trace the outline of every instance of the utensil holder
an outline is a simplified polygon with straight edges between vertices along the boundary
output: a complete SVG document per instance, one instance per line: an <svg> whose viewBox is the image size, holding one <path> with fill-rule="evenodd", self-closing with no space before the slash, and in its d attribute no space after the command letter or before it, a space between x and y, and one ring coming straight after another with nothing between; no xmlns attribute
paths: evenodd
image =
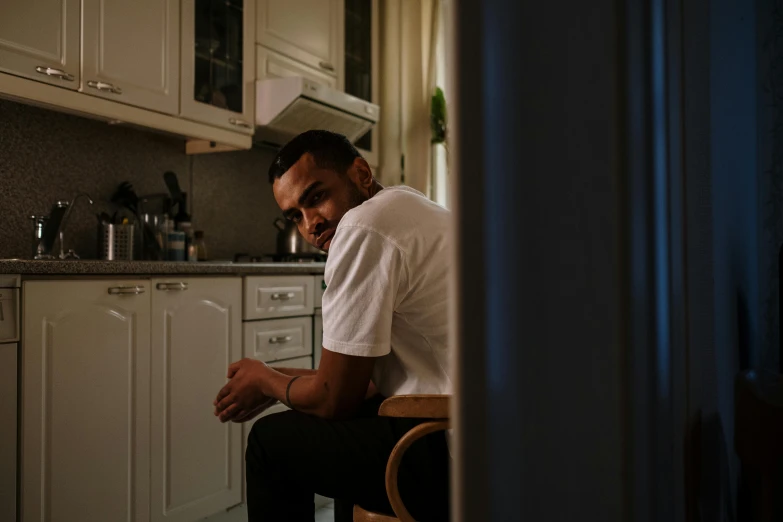
<svg viewBox="0 0 783 522"><path fill-rule="evenodd" d="M99 253L102 259L107 260L117 260L130 261L134 259L134 224L111 224L103 223L99 225Z"/></svg>

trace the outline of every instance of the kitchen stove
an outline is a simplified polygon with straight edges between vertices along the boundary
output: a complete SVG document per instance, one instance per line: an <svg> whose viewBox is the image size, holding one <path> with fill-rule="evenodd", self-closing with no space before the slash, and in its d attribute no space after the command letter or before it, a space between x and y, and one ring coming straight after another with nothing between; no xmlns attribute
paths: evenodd
<svg viewBox="0 0 783 522"><path fill-rule="evenodd" d="M323 253L280 254L263 254L258 256L254 256L243 253L234 254L233 263L321 263L326 262L327 255Z"/></svg>

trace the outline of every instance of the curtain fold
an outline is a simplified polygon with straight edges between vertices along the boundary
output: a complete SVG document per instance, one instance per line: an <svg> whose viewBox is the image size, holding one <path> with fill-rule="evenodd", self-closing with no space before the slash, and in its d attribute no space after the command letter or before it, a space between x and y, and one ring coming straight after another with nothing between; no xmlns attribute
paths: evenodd
<svg viewBox="0 0 783 522"><path fill-rule="evenodd" d="M435 64L439 25L440 0L384 0L381 4L381 68L382 80L381 84L380 155L381 181L390 185L403 183L431 196L431 162L430 103L435 84L436 70Z"/></svg>

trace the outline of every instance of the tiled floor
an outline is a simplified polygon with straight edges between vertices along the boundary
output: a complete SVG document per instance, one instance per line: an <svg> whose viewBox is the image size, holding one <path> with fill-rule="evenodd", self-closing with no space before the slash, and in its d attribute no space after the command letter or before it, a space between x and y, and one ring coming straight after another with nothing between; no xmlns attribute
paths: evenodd
<svg viewBox="0 0 783 522"><path fill-rule="evenodd" d="M206 518L201 522L247 522L247 511L245 506L241 505L226 512L220 513L211 517ZM330 503L316 510L315 517L315 522L334 522L334 510L333 503Z"/></svg>

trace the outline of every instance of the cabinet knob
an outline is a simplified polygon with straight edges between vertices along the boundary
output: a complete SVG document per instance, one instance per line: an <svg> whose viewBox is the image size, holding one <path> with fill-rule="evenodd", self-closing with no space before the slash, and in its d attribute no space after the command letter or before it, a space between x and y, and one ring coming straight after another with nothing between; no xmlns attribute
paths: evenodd
<svg viewBox="0 0 783 522"><path fill-rule="evenodd" d="M109 287L108 292L109 295L137 295L145 293L145 287L138 285L131 285L129 286L121 286Z"/></svg>
<svg viewBox="0 0 783 522"><path fill-rule="evenodd" d="M319 65L322 69L330 71L334 71L335 69L334 65L330 63L325 61L321 61L320 63L319 61Z"/></svg>
<svg viewBox="0 0 783 522"><path fill-rule="evenodd" d="M69 81L74 81L74 76L62 70L49 67L38 66L34 69L39 73L58 78L62 80Z"/></svg>
<svg viewBox="0 0 783 522"><path fill-rule="evenodd" d="M159 283L155 286L158 290L169 291L184 291L188 289L188 283L184 282L175 282L173 283Z"/></svg>
<svg viewBox="0 0 783 522"><path fill-rule="evenodd" d="M248 123L243 120L236 118L229 118L229 123L236 126L244 128L252 129L252 125Z"/></svg>
<svg viewBox="0 0 783 522"><path fill-rule="evenodd" d="M122 89L112 84L107 82L97 81L88 81L87 84L88 87L96 89L103 92L110 92L118 95L122 94Z"/></svg>

